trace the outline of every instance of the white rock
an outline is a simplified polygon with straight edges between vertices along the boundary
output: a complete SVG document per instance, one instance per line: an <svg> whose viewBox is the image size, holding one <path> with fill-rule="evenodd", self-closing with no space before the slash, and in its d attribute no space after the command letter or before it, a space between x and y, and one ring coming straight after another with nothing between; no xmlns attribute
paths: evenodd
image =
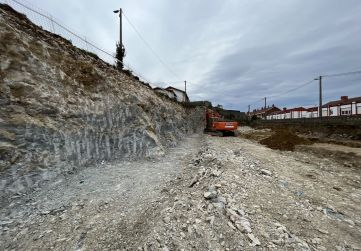
<svg viewBox="0 0 361 251"><path fill-rule="evenodd" d="M344 221L353 226L355 225L354 221L353 221L349 219L344 219Z"/></svg>
<svg viewBox="0 0 361 251"><path fill-rule="evenodd" d="M236 211L240 214L238 215L245 216L245 211L243 209L239 209Z"/></svg>
<svg viewBox="0 0 361 251"><path fill-rule="evenodd" d="M251 224L246 218L242 217L240 221L238 222L237 227L242 233L252 233Z"/></svg>
<svg viewBox="0 0 361 251"><path fill-rule="evenodd" d="M322 241L320 238L316 237L317 238L314 238L310 241L314 244L318 244L317 245L321 244L321 240Z"/></svg>
<svg viewBox="0 0 361 251"><path fill-rule="evenodd" d="M215 216L209 216L211 217L207 217L206 220L206 221L210 223L210 224L212 227L215 219Z"/></svg>
<svg viewBox="0 0 361 251"><path fill-rule="evenodd" d="M253 235L255 234L250 233L248 234L247 235L247 236L251 242L250 245L253 246L257 246L261 245L261 244L258 238Z"/></svg>
<svg viewBox="0 0 361 251"><path fill-rule="evenodd" d="M230 222L226 223L228 224L228 226L234 230L236 230L236 227Z"/></svg>
<svg viewBox="0 0 361 251"><path fill-rule="evenodd" d="M324 234L328 234L330 232L326 231L328 230L318 229L319 232Z"/></svg>
<svg viewBox="0 0 361 251"><path fill-rule="evenodd" d="M260 172L262 175L272 176L272 172L266 169L261 169Z"/></svg>
<svg viewBox="0 0 361 251"><path fill-rule="evenodd" d="M222 172L218 170L213 170L211 174L216 177L219 177L220 176Z"/></svg>
<svg viewBox="0 0 361 251"><path fill-rule="evenodd" d="M233 209L227 208L226 211L228 215L229 216L233 215L238 216L238 215Z"/></svg>

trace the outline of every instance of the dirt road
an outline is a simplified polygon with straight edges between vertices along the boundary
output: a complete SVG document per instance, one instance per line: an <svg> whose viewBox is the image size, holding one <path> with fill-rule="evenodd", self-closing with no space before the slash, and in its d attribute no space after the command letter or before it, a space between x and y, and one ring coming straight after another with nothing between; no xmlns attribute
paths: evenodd
<svg viewBox="0 0 361 251"><path fill-rule="evenodd" d="M344 167L331 160L300 152L283 152L269 149L255 142L243 138L199 136L194 135L160 159L121 163L90 168L46 187L26 197L15 199L13 204L1 210L1 249L32 250L49 249L62 250L256 250L268 249L281 250L361 250L361 169L357 167Z"/></svg>

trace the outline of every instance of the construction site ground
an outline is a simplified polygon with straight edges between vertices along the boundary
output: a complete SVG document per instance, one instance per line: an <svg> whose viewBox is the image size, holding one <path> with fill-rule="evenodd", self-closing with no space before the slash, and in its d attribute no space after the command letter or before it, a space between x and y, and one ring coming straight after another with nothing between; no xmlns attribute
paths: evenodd
<svg viewBox="0 0 361 251"><path fill-rule="evenodd" d="M1 209L0 232L0 250L213 250L361 250L361 167L354 160L358 158L359 148L350 148L345 155L329 154L346 150L339 145L326 148L329 156L298 146L292 151L274 150L258 143L257 135L266 134L264 138L271 135L267 130L259 131L245 127L240 129L241 137L214 137L207 135L194 135L185 140L162 157L131 162L108 163L86 168L72 175L60 178L31 193L14 196L12 203ZM348 152L357 152L350 155L353 160L347 159ZM304 146L317 148L317 144Z"/></svg>

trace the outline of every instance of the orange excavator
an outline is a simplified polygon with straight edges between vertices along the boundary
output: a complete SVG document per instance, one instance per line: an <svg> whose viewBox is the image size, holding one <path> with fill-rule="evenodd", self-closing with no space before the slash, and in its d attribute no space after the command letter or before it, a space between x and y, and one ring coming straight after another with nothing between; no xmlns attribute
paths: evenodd
<svg viewBox="0 0 361 251"><path fill-rule="evenodd" d="M206 111L206 124L205 133L216 136L235 136L235 131L237 130L238 124L237 122L225 119L217 112L216 112L211 109L207 108Z"/></svg>

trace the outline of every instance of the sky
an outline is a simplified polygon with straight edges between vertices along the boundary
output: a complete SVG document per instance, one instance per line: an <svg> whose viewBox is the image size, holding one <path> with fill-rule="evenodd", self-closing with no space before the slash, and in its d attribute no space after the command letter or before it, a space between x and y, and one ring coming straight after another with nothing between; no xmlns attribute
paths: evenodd
<svg viewBox="0 0 361 251"><path fill-rule="evenodd" d="M316 76L361 70L361 0L191 0L180 1L162 0L106 0L53 0L49 1L37 0L16 0L36 9L48 13L56 20L110 53L115 51L115 44L119 37L119 17L112 11L121 7L127 19L123 16L123 41L126 51L125 63L154 86L166 87L170 85L182 89L184 85L183 81L187 79L187 91L191 100L210 100L214 105L221 104L225 108L246 111L251 104L251 110L265 105L263 98L267 96L267 105L274 104L279 107L314 106L318 104L318 81L312 81ZM323 78L323 102L335 100L344 95L352 97L361 96L361 73L347 76ZM50 24L37 16L28 14L29 18L49 29ZM14 1L6 0L15 6Z"/></svg>

